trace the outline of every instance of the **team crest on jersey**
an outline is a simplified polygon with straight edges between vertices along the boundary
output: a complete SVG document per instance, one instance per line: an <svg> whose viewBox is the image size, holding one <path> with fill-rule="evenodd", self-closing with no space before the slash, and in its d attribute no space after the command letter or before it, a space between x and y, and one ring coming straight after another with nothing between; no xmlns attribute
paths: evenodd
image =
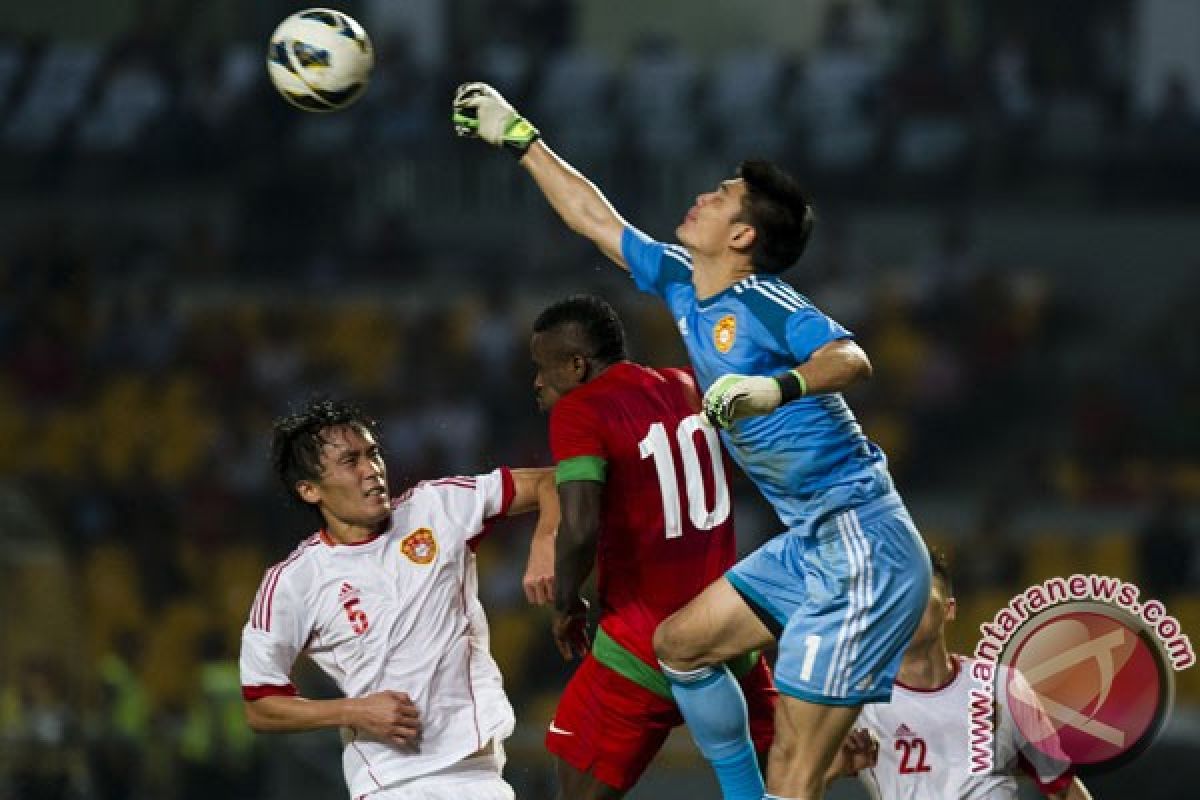
<svg viewBox="0 0 1200 800"><path fill-rule="evenodd" d="M726 315L719 320L714 326L713 331L713 339L715 347L722 353L728 353L732 348L736 339L737 327L736 317L733 315Z"/></svg>
<svg viewBox="0 0 1200 800"><path fill-rule="evenodd" d="M411 533L402 540L400 548L404 555L414 563L423 565L431 563L437 554L437 542L430 528L419 528Z"/></svg>

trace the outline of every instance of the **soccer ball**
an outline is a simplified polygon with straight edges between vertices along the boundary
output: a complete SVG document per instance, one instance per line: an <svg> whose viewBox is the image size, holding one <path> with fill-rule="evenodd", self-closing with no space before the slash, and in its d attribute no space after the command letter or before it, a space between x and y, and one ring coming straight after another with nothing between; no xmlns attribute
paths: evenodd
<svg viewBox="0 0 1200 800"><path fill-rule="evenodd" d="M374 61L374 51L365 30L353 18L342 12L321 7L298 12L286 18L275 30L271 37L267 57L268 74L274 86L289 103L306 111L327 112L347 107L360 97L365 89Z"/></svg>

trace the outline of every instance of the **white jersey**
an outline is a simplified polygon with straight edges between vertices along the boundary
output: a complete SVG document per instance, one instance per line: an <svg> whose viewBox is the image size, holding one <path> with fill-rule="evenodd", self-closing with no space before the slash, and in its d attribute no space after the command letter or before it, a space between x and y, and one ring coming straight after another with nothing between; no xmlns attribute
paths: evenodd
<svg viewBox="0 0 1200 800"><path fill-rule="evenodd" d="M297 656L306 655L334 680L346 697L360 697L384 690L405 691L419 710L422 734L418 747L407 751L352 728L342 728L344 775L352 797L440 770L476 752L490 740L507 738L514 728L514 712L502 688L501 675L489 651L486 619L478 599L474 546L490 519L506 513L515 493L512 475L504 468L486 475L423 482L394 500L391 524L383 534L361 544L335 545L322 533L307 538L289 557L267 570L243 632L240 666L244 697L251 701L266 695L296 693L289 676Z"/></svg>
<svg viewBox="0 0 1200 800"><path fill-rule="evenodd" d="M954 655L954 671L949 681L940 688L922 690L895 682L891 702L865 705L858 724L869 729L880 744L877 766L859 772L859 777L875 800L1015 800L1018 795L1016 776L1018 769L1026 772L1046 795L1062 789L1074 779L1069 764L1049 758L1026 742L1013 720L1003 689L997 692L998 718L994 722L993 766L991 774L971 774L970 725L971 690L979 686L970 674L972 660ZM1008 670L1001 665L997 687L1007 686Z"/></svg>

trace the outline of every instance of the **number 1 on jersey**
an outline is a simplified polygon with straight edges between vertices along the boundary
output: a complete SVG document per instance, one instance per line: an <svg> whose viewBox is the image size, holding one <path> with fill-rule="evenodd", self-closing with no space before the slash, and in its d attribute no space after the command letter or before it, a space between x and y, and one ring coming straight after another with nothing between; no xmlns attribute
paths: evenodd
<svg viewBox="0 0 1200 800"><path fill-rule="evenodd" d="M729 516L731 507L728 487L725 477L719 442L715 431L701 423L699 415L692 415L682 420L674 433L684 470L684 489L688 502L688 515L693 526L699 530L711 530L725 521ZM664 526L667 539L683 536L679 481L673 457L671 443L663 423L657 422L650 427L646 437L638 444L642 459L653 457L663 504ZM713 472L714 508L708 508L699 454L695 434L701 432L707 447Z"/></svg>

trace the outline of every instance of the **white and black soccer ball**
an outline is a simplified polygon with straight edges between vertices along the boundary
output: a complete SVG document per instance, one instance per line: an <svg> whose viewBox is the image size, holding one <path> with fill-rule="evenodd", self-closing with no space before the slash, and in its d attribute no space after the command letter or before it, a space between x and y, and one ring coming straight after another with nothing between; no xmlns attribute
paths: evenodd
<svg viewBox="0 0 1200 800"><path fill-rule="evenodd" d="M297 12L286 18L272 34L267 55L267 70L273 85L290 104L307 111L326 112L345 108L359 98L366 88L374 62L374 52L366 30L348 15L333 9L315 8Z"/></svg>

